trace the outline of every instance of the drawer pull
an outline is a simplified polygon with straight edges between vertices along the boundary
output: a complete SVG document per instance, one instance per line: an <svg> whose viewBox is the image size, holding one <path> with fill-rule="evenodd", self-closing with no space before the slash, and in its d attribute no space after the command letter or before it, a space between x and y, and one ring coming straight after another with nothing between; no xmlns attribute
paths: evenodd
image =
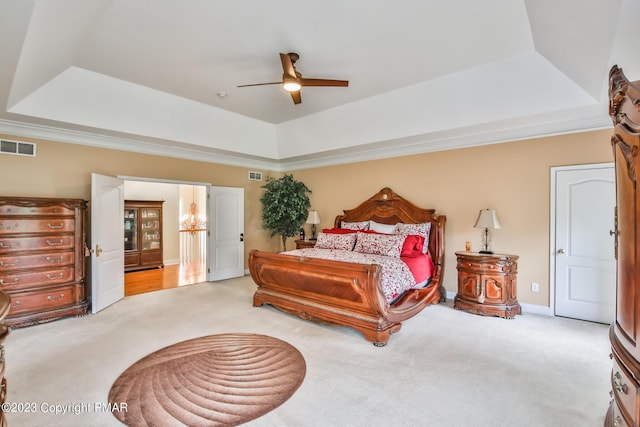
<svg viewBox="0 0 640 427"><path fill-rule="evenodd" d="M62 245L64 241L62 238L61 238L59 242L52 242L51 240L47 239L46 242L49 246L55 246Z"/></svg>
<svg viewBox="0 0 640 427"><path fill-rule="evenodd" d="M60 279L63 277L64 273L62 272L60 272L57 276L49 274L46 275L47 279L51 280L55 280Z"/></svg>
<svg viewBox="0 0 640 427"><path fill-rule="evenodd" d="M64 228L64 223L59 223L61 224L57 226L55 225L50 224L52 223L47 223L47 227L50 229L60 229Z"/></svg>
<svg viewBox="0 0 640 427"><path fill-rule="evenodd" d="M12 263L6 263L0 260L0 267L5 266L15 266L19 265L19 259L17 259Z"/></svg>
<svg viewBox="0 0 640 427"><path fill-rule="evenodd" d="M629 387L625 384L621 384L620 381L621 376L619 372L614 373L614 388L617 392L625 394L627 394L628 388Z"/></svg>
<svg viewBox="0 0 640 427"><path fill-rule="evenodd" d="M16 300L12 305L11 303L11 307L17 307L21 304L20 300Z"/></svg>
<svg viewBox="0 0 640 427"><path fill-rule="evenodd" d="M19 280L19 277L16 277L14 282L5 282L4 279L0 279L0 285L4 285L6 286L18 284Z"/></svg>
<svg viewBox="0 0 640 427"><path fill-rule="evenodd" d="M0 223L0 230L4 230L3 229L7 231L17 230L19 226L18 222L12 225L9 224L9 225L2 223Z"/></svg>
<svg viewBox="0 0 640 427"><path fill-rule="evenodd" d="M59 297L55 298L56 297L48 296L47 299L49 301L58 301L64 298L64 293L61 293Z"/></svg>
<svg viewBox="0 0 640 427"><path fill-rule="evenodd" d="M51 263L59 263L63 261L65 259L63 258L65 257L61 256L57 259L55 259L47 255L46 260L47 261Z"/></svg>
<svg viewBox="0 0 640 427"><path fill-rule="evenodd" d="M14 241L15 245L13 245L7 242L4 242L0 241L0 248L14 248L19 246L20 244L20 242L15 242Z"/></svg>

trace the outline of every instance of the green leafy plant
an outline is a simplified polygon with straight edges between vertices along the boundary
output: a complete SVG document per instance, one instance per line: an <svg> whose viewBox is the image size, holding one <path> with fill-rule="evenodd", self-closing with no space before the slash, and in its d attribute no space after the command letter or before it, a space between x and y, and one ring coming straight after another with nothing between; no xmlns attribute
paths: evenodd
<svg viewBox="0 0 640 427"><path fill-rule="evenodd" d="M267 183L261 187L266 189L260 200L263 206L262 216L264 229L271 231L271 238L277 235L281 236L282 242L282 247L286 250L286 239L297 235L302 225L307 218L310 205L310 201L308 195L312 192L304 183L295 180L292 175L286 174L282 177L277 179L272 177L267 177Z"/></svg>

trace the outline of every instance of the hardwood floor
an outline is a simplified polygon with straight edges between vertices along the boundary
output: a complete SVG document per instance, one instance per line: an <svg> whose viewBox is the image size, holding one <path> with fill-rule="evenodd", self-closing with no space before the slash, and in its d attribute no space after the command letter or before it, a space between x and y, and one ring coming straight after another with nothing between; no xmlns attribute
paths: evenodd
<svg viewBox="0 0 640 427"><path fill-rule="evenodd" d="M173 265L168 265L163 268L158 268L125 273L125 296L134 295L159 290L166 289L198 283L206 281L206 269L204 261Z"/></svg>

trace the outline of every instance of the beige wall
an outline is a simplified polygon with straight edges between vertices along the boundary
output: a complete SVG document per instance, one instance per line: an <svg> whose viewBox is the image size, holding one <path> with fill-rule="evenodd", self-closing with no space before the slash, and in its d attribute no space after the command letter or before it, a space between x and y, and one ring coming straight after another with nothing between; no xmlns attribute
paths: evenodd
<svg viewBox="0 0 640 427"><path fill-rule="evenodd" d="M121 151L19 137L8 135L0 135L4 139L33 142L37 143L37 157L29 157L0 154L0 196L59 197L90 199L91 191L91 172L112 176L125 176L209 183L219 186L236 187L243 187L245 191L245 253L254 248L269 250L278 250L278 240L268 238L268 233L262 229L260 198L264 182L248 180L248 168L222 165ZM262 170L264 178L270 173Z"/></svg>
<svg viewBox="0 0 640 427"><path fill-rule="evenodd" d="M464 250L466 241L471 241L472 250L480 250L480 230L472 228L481 208L494 208L497 212L503 228L493 232L493 250L497 252L519 255L518 298L520 302L545 306L549 305L549 261L550 167L557 166L609 162L613 161L610 140L611 130L593 132L437 152L390 159L311 169L292 172L295 178L304 182L313 192L311 196L312 208L317 210L322 220L321 228L331 226L336 215L341 214L343 208L352 208L386 186L419 206L436 208L437 212L446 215L445 242L446 253L444 283L447 290L455 292L457 288L457 277L455 251ZM534 281L540 283L540 293L532 293L529 285Z"/></svg>
<svg viewBox="0 0 640 427"><path fill-rule="evenodd" d="M445 236L446 256L444 283L448 291L456 291L455 251L464 249L465 240L471 241L473 250L478 250L480 243L480 232L472 227L480 208L496 208L503 227L494 232L493 247L495 251L519 255L518 294L520 302L549 306L549 227L550 167L555 166L610 162L612 157L609 141L611 130L599 131L498 144L336 166L316 168L292 172L295 178L304 182L311 190L312 207L318 211L323 222L319 228L331 226L335 217L346 208L352 208L386 186L419 206L436 208L438 212L447 216ZM262 230L260 198L264 182L248 181L246 168L177 159L69 144L0 135L4 138L36 142L38 156L34 158L0 155L1 195L6 196L25 196L90 198L90 177L92 172L114 176L118 175L213 183L220 186L245 187L245 222L246 252L253 248L268 250L278 250L278 239L268 239L268 233ZM540 283L540 293L530 293L531 281ZM287 248L294 246L291 239Z"/></svg>

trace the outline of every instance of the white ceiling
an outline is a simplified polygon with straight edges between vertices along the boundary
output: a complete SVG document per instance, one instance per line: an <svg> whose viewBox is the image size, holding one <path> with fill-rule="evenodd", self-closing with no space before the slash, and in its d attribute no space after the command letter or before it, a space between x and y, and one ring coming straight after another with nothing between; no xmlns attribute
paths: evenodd
<svg viewBox="0 0 640 427"><path fill-rule="evenodd" d="M0 101L0 132L224 163L283 170L400 155L609 127L607 108L607 75L612 64L619 64L630 78L640 79L640 57L631 40L640 40L640 27L631 19L640 15L639 0L459 0L455 1L367 0L304 2L249 0L230 2L203 0L0 0ZM349 88L303 87L301 104L295 105L279 85L237 88L243 84L279 81L283 74L278 53L296 52L301 56L295 67L306 77L350 80Z"/></svg>

